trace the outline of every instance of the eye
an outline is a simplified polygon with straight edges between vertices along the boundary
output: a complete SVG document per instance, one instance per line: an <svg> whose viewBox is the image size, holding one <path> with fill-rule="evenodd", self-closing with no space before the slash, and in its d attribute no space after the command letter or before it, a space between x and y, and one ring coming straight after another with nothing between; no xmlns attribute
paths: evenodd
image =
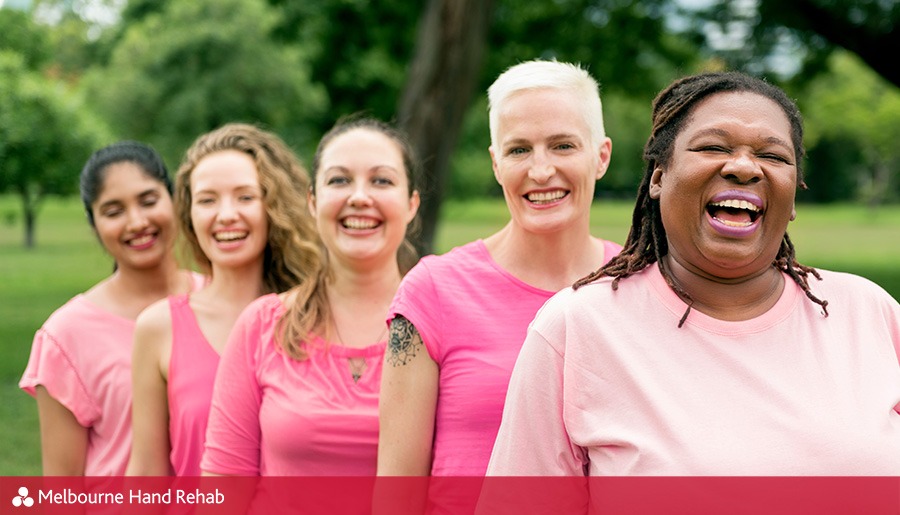
<svg viewBox="0 0 900 515"><path fill-rule="evenodd" d="M159 198L154 196L154 197L145 198L141 200L140 205L144 207L151 207L155 206L158 202Z"/></svg>
<svg viewBox="0 0 900 515"><path fill-rule="evenodd" d="M201 205L210 205L214 203L214 199L211 197L199 197L194 200L194 204Z"/></svg>
<svg viewBox="0 0 900 515"><path fill-rule="evenodd" d="M349 178L342 176L332 176L326 180L326 185L340 185L349 184Z"/></svg>
<svg viewBox="0 0 900 515"><path fill-rule="evenodd" d="M730 151L726 148L718 145L700 145L689 150L695 152L718 153L727 153Z"/></svg>
<svg viewBox="0 0 900 515"><path fill-rule="evenodd" d="M507 155L515 156L522 155L526 154L528 151L528 149L524 147L512 147L514 148L510 148L507 152Z"/></svg>
<svg viewBox="0 0 900 515"><path fill-rule="evenodd" d="M257 199L257 196L253 194L243 194L238 197L239 201L246 202L251 202Z"/></svg>
<svg viewBox="0 0 900 515"><path fill-rule="evenodd" d="M108 218L114 218L120 216L124 211L121 209L117 208L114 208L101 211L101 216Z"/></svg>
<svg viewBox="0 0 900 515"><path fill-rule="evenodd" d="M394 181L386 177L375 177L372 179L372 183L379 186L390 186L394 185Z"/></svg>
<svg viewBox="0 0 900 515"><path fill-rule="evenodd" d="M760 158L785 164L793 164L791 160L784 156L778 154L770 153L759 154Z"/></svg>
<svg viewBox="0 0 900 515"><path fill-rule="evenodd" d="M555 148L559 150L572 150L576 148L574 144L568 143L561 143L555 146Z"/></svg>

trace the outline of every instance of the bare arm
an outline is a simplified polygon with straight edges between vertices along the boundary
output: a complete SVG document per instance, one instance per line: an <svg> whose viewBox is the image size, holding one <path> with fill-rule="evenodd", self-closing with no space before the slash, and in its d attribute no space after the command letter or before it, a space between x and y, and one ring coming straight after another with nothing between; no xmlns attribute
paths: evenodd
<svg viewBox="0 0 900 515"><path fill-rule="evenodd" d="M439 377L438 365L428 354L417 330L407 319L399 315L391 321L388 346L385 358L380 401L380 432L378 450L377 474L389 476L430 476L432 458L432 448Z"/></svg>
<svg viewBox="0 0 900 515"><path fill-rule="evenodd" d="M171 474L170 460L169 421L167 390L167 366L172 344L172 326L168 303L164 300L151 306L139 316L135 328L132 367L133 405L140 408L132 410L133 443L126 474L140 476L162 476Z"/></svg>
<svg viewBox="0 0 900 515"><path fill-rule="evenodd" d="M84 476L88 441L88 429L80 424L72 412L51 396L44 386L39 385L35 388L40 424L43 474L49 476Z"/></svg>

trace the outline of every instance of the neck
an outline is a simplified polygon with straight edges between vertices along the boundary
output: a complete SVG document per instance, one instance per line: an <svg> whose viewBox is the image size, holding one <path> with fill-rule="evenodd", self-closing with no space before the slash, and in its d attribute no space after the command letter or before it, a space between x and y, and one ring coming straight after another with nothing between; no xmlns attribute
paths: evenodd
<svg viewBox="0 0 900 515"><path fill-rule="evenodd" d="M145 269L136 269L119 267L109 281L117 290L131 292L138 292L138 295L154 299L158 299L180 291L184 288L184 277L181 273L174 258L163 259L158 266Z"/></svg>
<svg viewBox="0 0 900 515"><path fill-rule="evenodd" d="M714 318L729 321L747 320L762 315L778 302L784 288L784 278L780 270L771 265L753 274L737 278L721 278L712 276L681 262L669 253L662 258L660 265L664 267L674 282L691 297L692 307Z"/></svg>
<svg viewBox="0 0 900 515"><path fill-rule="evenodd" d="M385 317L401 280L396 258L377 266L352 266L332 261L332 278L327 287L327 294L330 307L329 320L324 331L326 338L351 347L364 347L383 339L387 332Z"/></svg>
<svg viewBox="0 0 900 515"><path fill-rule="evenodd" d="M507 226L484 241L493 259L504 269L527 284L550 291L557 291L568 286L601 266L603 259L603 244L591 236L588 222L566 230L542 234L528 233L511 222Z"/></svg>
<svg viewBox="0 0 900 515"><path fill-rule="evenodd" d="M264 293L262 276L263 272L262 259L246 266L238 267L224 267L213 264L210 283L196 295L213 299L221 303L226 303L237 306L245 306Z"/></svg>

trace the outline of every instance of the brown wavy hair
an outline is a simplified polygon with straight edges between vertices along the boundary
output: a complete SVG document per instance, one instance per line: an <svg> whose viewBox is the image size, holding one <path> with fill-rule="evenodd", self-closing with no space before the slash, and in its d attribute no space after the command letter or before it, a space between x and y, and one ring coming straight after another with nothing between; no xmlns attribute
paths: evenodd
<svg viewBox="0 0 900 515"><path fill-rule="evenodd" d="M294 359L302 360L308 357L304 343L314 329L323 327L329 319L330 313L327 292L327 286L332 278L332 272L327 263L327 251L323 250L326 262L314 280L293 288L288 295L286 312L279 322L276 332L278 346ZM315 194L315 179L320 167L322 154L331 142L339 136L356 129L364 129L380 133L392 140L400 148L408 184L408 193L411 197L418 188L419 165L414 151L405 134L399 129L385 122L372 118L355 115L341 119L321 138L314 155L312 168L313 178L310 193ZM397 258L401 275L405 274L418 261L418 254L408 238L418 229L418 213L407 227L407 237L398 249Z"/></svg>
<svg viewBox="0 0 900 515"><path fill-rule="evenodd" d="M279 293L314 280L323 262L318 235L313 218L306 208L306 196L310 183L309 175L297 157L277 135L248 124L230 123L201 136L188 149L176 175L175 186L175 198L176 214L181 231L199 266L208 274L211 269L211 262L200 246L194 231L191 215L191 175L198 163L205 157L217 152L232 150L248 154L256 165L268 223L267 244L264 251L263 280L264 293Z"/></svg>
<svg viewBox="0 0 900 515"><path fill-rule="evenodd" d="M800 162L804 156L802 118L799 109L783 90L763 80L738 72L716 72L689 76L676 80L661 92L653 102L651 135L645 146L643 155L646 165L632 217L632 224L622 252L596 271L573 284L574 289L604 276L614 277L611 286L616 289L620 280L636 273L655 262L660 262L660 271L670 288L689 304L677 327L682 327L691 309L693 298L677 285L661 262L661 258L668 253L668 245L661 215L659 199L650 198L649 189L654 169L668 164L671 158L676 137L680 134L696 105L713 94L724 92L751 92L768 98L780 106L790 123L792 144L795 150L798 188L806 189ZM786 232L772 265L788 274L802 289L811 301L820 305L827 317L827 301L818 298L809 290L808 275L821 279L820 274L813 268L797 262L794 245Z"/></svg>

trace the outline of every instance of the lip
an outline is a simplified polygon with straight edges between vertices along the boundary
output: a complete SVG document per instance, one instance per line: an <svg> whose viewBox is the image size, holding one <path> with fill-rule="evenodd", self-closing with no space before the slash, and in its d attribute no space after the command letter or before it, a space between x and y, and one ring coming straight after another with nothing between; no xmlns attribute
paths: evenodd
<svg viewBox="0 0 900 515"><path fill-rule="evenodd" d="M218 248L225 250L236 248L242 246L246 240L250 237L250 230L229 227L213 231L212 238L214 245ZM245 236L234 240L219 240L216 236L228 233L245 233Z"/></svg>
<svg viewBox="0 0 900 515"><path fill-rule="evenodd" d="M526 192L522 197L526 204L532 208L540 210L541 209L548 209L556 207L566 201L571 195L571 190L560 188L546 188L542 189L537 189ZM563 192L564 194L559 198L551 201L538 203L528 199L529 195L548 193L552 192Z"/></svg>
<svg viewBox="0 0 900 515"><path fill-rule="evenodd" d="M747 237L755 233L759 228L765 213L762 199L754 193L741 190L727 190L714 195L706 205L717 202L722 202L728 200L739 200L744 201L753 205L759 209L759 213L755 220L749 225L745 226L735 226L729 225L713 217L706 208L704 211L707 219L711 227L719 234L727 237L736 238L742 238Z"/></svg>
<svg viewBox="0 0 900 515"><path fill-rule="evenodd" d="M382 219L372 216L354 214L342 217L338 219L338 226L341 231L348 234L358 236L373 234L379 231L384 224ZM349 218L355 221L375 222L373 227L361 227L359 228L349 227L345 225Z"/></svg>
<svg viewBox="0 0 900 515"><path fill-rule="evenodd" d="M136 250L145 250L153 247L159 238L158 232L142 232L142 233L131 236L125 240L125 244L130 248Z"/></svg>

